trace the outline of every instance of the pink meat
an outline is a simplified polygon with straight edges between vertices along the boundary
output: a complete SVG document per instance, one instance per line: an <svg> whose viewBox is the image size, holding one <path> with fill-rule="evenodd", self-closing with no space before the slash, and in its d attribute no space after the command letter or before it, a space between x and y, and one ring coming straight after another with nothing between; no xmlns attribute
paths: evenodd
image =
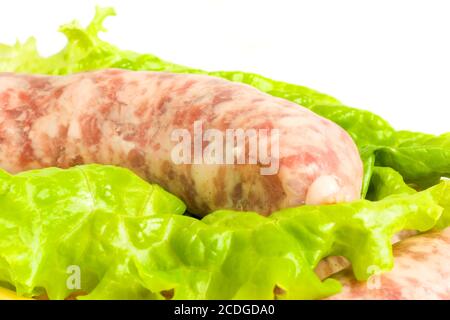
<svg viewBox="0 0 450 320"><path fill-rule="evenodd" d="M350 201L359 198L362 180L362 165L357 148L348 134L337 125L294 103L265 94L249 86L203 75L176 74L159 72L137 72L111 69L65 76L41 76L0 73L0 167L12 173L30 169L56 166L64 168L84 163L111 164L129 168L147 180L161 185L184 200L192 213L203 214L223 208L256 211L266 215L277 209L306 203L317 204ZM223 131L227 129L279 129L279 171L272 175L261 175L260 164L175 164L170 155L177 142L170 140L173 130L178 128L192 130L195 120L203 121L203 130L214 128Z"/></svg>
<svg viewBox="0 0 450 320"><path fill-rule="evenodd" d="M330 298L339 300L358 299L403 299L407 300L440 299L450 300L450 227L442 232L438 232L412 237L400 242L394 246L395 265L392 271L387 273L370 278L368 282L357 282L352 275L350 269L335 276L343 285L343 292Z"/></svg>

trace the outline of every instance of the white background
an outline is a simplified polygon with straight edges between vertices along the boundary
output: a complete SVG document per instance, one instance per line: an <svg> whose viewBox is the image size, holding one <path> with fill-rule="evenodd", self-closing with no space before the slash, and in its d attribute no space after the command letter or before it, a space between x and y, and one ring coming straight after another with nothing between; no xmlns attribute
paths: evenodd
<svg viewBox="0 0 450 320"><path fill-rule="evenodd" d="M290 0L172 0L146 1L142 0L100 1L85 0L61 1L23 1L0 1L0 43L13 43L17 38L22 41L32 35L37 37L39 50L45 55L56 52L65 44L65 38L56 32L58 26L76 18L86 25L93 16L95 4L115 6L118 16L106 21L109 32L102 37L124 49L153 53L169 61L210 70L240 70L260 73L271 78L308 86L333 95L348 105L373 111L390 121L396 128L437 133L450 132L450 0L312 0L308 1Z"/></svg>

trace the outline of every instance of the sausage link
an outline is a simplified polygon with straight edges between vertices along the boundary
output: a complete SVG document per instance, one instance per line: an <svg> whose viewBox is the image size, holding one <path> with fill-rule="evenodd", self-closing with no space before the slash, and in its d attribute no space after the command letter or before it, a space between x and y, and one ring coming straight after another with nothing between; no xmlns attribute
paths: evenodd
<svg viewBox="0 0 450 320"><path fill-rule="evenodd" d="M357 282L352 275L349 269L333 277L340 281L343 285L343 292L330 298L337 300L364 299L414 300L433 299L450 300L450 228L445 229L447 230L412 237L397 243L394 247L395 264L393 270L387 273L373 276L366 282Z"/></svg>
<svg viewBox="0 0 450 320"><path fill-rule="evenodd" d="M142 72L109 69L65 76L47 76L0 73L0 166L11 173L37 168L55 166L64 168L85 163L111 164L129 168L150 182L157 183L184 200L192 213L203 215L217 209L230 209L254 211L266 214L278 209L309 203L314 204L350 201L359 198L362 181L362 165L357 148L349 135L337 125L292 102L273 97L249 86L210 76L152 72ZM278 161L279 167L275 174L261 175L261 169L267 165L261 162L241 164L175 163L172 152L179 142L173 140L174 129L184 129L193 134L195 122L201 121L202 130L215 129L225 133L227 129L258 130L279 130L279 154L272 155Z"/></svg>

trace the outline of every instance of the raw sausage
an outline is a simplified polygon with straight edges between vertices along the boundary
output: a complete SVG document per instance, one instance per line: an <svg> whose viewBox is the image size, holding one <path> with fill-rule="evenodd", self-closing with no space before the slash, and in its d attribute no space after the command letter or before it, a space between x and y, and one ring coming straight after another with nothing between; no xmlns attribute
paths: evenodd
<svg viewBox="0 0 450 320"><path fill-rule="evenodd" d="M357 148L349 135L337 125L292 102L273 97L249 86L210 76L156 72L137 72L113 69L99 71L63 76L47 76L6 73L0 74L0 167L12 173L30 169L54 166L63 168L85 163L111 164L129 168L147 180L159 184L184 200L192 213L203 215L217 209L230 209L254 211L266 214L278 209L307 203L320 204L359 199L362 181L362 165ZM276 149L273 139L267 143L273 162L279 165L273 174L262 174L262 169L272 165L262 160L230 163L206 162L205 156L190 163L174 161L174 150L182 139L174 140L174 132L180 129L195 136L195 126L199 123L202 130L215 129L221 132L228 130L256 130L277 131L278 144ZM250 160L250 140L245 140L244 149L234 150ZM201 140L201 147L206 148L214 140Z"/></svg>
<svg viewBox="0 0 450 320"><path fill-rule="evenodd" d="M112 164L130 168L145 179L159 184L183 199L191 212L203 215L213 210L226 208L255 211L266 214L278 209L307 203L320 204L359 199L362 177L362 166L358 151L350 136L339 126L294 103L268 95L248 86L209 76L151 72L136 72L111 69L65 76L46 76L7 74L0 74L0 167L12 172L51 166L66 167L84 163ZM172 140L174 130L179 128L192 134L196 120L203 130L252 129L279 130L279 152L273 156L280 166L275 174L261 175L262 162L247 164L175 163L172 154L177 142ZM201 140L202 146L209 144Z"/></svg>
<svg viewBox="0 0 450 320"><path fill-rule="evenodd" d="M330 298L339 300L356 299L391 299L419 300L426 299L450 299L450 227L442 232L436 232L412 237L397 243L394 247L395 264L393 270L387 273L375 276L367 282L357 282L352 275L349 269L333 277L340 281L343 285L343 291L337 295Z"/></svg>

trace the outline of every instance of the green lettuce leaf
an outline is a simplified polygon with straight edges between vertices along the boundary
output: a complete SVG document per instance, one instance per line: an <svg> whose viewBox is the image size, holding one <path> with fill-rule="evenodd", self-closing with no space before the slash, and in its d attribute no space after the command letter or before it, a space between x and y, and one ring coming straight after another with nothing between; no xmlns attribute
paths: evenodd
<svg viewBox="0 0 450 320"><path fill-rule="evenodd" d="M251 212L217 211L200 220L182 214L185 208L180 200L154 185L148 184L127 170L110 166L88 165L65 170L51 168L20 173L13 176L0 170L0 283L9 283L19 295L30 296L45 294L52 299L62 299L75 292L84 292L82 299L163 299L171 291L174 299L314 299L338 293L341 284L332 279L321 281L313 271L319 261L328 255L342 255L351 260L356 278L361 280L369 278L374 266L383 272L392 268L393 260L390 240L394 233L404 229L426 231L440 224L449 224L450 196L450 181L445 181L427 190L413 194L401 193L376 202L362 200L351 203L325 206L306 206L281 210L267 218ZM68 287L73 265L80 270L80 288Z"/></svg>
<svg viewBox="0 0 450 320"><path fill-rule="evenodd" d="M374 152L376 153L376 164L378 165L391 167L401 173L406 182L417 185L420 188L425 188L437 183L441 177L450 177L450 132L437 136L412 132L401 131L396 134L397 140L395 146L378 146Z"/></svg>
<svg viewBox="0 0 450 320"><path fill-rule="evenodd" d="M373 173L368 193L366 197L369 200L375 201L383 199L391 195L396 194L412 194L416 192L416 190L406 184L402 176L398 172L391 168L387 167L381 167L375 166L373 169Z"/></svg>
<svg viewBox="0 0 450 320"><path fill-rule="evenodd" d="M23 44L18 42L14 45L10 46L6 45L0 45L0 72L18 72L48 74L61 75L84 71L106 68L121 68L135 70L154 70L179 72L191 70L191 69L164 61L153 55L149 54L139 54L129 51L121 50L114 46L102 40L98 37L99 32L106 31L103 26L104 20L109 16L115 15L114 9L97 7L96 14L92 21L85 29L76 21L63 25L59 29L67 38L68 42L65 48L58 53L49 57L41 57L37 49L35 40L33 37L29 39Z"/></svg>
<svg viewBox="0 0 450 320"><path fill-rule="evenodd" d="M161 214L180 215L184 213L186 207L181 200L156 185L149 184L126 169L111 166L87 165L66 170L51 168L24 172L13 176L1 170L0 177L0 280L16 284L18 292L38 293L39 289L32 283L43 281L42 286L51 288L53 270L52 263L56 266L60 263L52 257L53 251L63 239L84 225L84 221L94 214L102 214L106 217L121 214L135 217ZM76 245L89 244L88 239L79 239ZM27 266L23 264L25 259L32 264Z"/></svg>

